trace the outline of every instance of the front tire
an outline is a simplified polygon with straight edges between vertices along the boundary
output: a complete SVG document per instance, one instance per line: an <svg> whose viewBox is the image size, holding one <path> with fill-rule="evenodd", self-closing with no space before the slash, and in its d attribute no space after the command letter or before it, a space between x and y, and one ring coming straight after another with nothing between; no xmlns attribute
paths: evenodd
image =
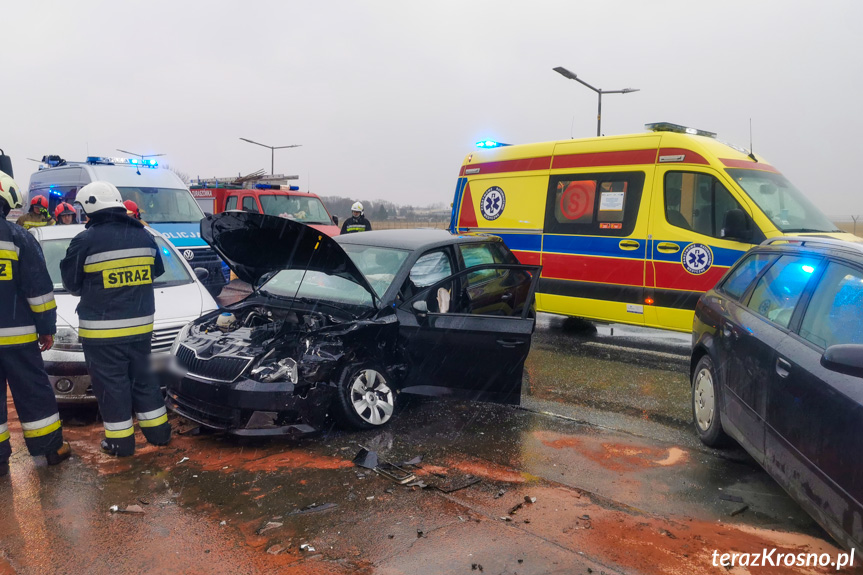
<svg viewBox="0 0 863 575"><path fill-rule="evenodd" d="M718 447L726 444L728 438L722 427L718 389L719 381L712 360L708 355L704 355L697 364L692 377L692 406L695 428L703 444L712 447Z"/></svg>
<svg viewBox="0 0 863 575"><path fill-rule="evenodd" d="M396 407L397 395L388 378L383 372L372 366L361 366L346 370L339 387L336 415L339 420L345 427L358 430L378 428L389 422L393 417Z"/></svg>

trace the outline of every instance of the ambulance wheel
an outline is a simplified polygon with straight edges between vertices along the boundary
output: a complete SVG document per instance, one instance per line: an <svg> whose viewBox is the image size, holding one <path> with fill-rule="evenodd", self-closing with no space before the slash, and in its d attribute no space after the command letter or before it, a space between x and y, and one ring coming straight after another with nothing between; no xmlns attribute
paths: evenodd
<svg viewBox="0 0 863 575"><path fill-rule="evenodd" d="M338 397L335 403L335 415L342 425L351 429L369 429L381 427L391 421L396 409L397 393L385 372L372 365L363 365L349 368L344 371L338 390Z"/></svg>

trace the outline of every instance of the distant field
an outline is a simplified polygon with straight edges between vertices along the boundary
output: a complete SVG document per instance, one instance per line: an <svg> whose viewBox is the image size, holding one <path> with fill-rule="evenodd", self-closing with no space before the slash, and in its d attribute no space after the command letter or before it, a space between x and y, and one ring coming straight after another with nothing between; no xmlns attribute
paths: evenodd
<svg viewBox="0 0 863 575"><path fill-rule="evenodd" d="M371 221L372 229L374 230L397 229L406 229L427 228L446 229L449 223L448 221L418 222L413 222L393 220L386 220L384 221Z"/></svg>
<svg viewBox="0 0 863 575"><path fill-rule="evenodd" d="M850 233L854 233L854 222L838 222L836 224L838 228L842 230ZM857 226L856 235L863 237L863 221L859 221L861 222L857 222Z"/></svg>

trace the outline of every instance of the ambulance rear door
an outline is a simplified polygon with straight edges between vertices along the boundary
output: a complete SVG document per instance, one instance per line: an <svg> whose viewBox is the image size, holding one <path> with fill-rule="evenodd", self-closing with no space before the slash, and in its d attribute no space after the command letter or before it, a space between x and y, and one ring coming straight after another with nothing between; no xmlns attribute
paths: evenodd
<svg viewBox="0 0 863 575"><path fill-rule="evenodd" d="M764 239L764 235L753 222L751 208L730 180L709 166L707 161L696 154L703 164L679 163L661 163L656 170L650 222L649 262L646 283L654 288L646 290L646 298L652 301L646 316L647 325L687 332L691 331L694 309L700 296L715 285L728 269L751 247Z"/></svg>

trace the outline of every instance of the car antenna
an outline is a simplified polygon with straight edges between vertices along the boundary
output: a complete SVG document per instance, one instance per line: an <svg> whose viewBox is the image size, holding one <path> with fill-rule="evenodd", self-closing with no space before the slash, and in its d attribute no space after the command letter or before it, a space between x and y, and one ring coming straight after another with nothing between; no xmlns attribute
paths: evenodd
<svg viewBox="0 0 863 575"><path fill-rule="evenodd" d="M758 161L754 154L753 150L752 137L752 120L750 117L749 121L750 135L750 148L748 156L749 157L755 162L757 163Z"/></svg>

